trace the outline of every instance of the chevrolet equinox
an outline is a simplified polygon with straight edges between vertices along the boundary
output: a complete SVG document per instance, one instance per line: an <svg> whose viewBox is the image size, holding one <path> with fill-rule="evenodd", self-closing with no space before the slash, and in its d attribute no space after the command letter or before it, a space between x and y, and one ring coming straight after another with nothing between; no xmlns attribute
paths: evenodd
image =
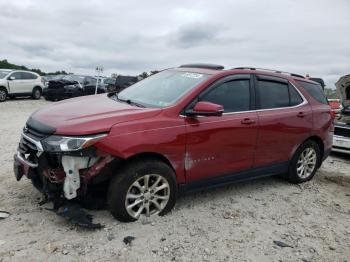
<svg viewBox="0 0 350 262"><path fill-rule="evenodd" d="M135 221L143 215L164 215L172 209L179 193L265 176L282 175L292 183L301 183L311 179L329 153L332 146L333 115L320 85L299 75L271 70L251 68L238 68L226 70L221 66L206 64L191 64L164 70L133 85L118 94L104 94L70 99L49 105L33 113L27 121L22 133L14 164L14 172L18 182L24 174L51 201L59 199L65 201L83 200L91 188L103 183L107 185L107 206L114 217L121 221Z"/></svg>

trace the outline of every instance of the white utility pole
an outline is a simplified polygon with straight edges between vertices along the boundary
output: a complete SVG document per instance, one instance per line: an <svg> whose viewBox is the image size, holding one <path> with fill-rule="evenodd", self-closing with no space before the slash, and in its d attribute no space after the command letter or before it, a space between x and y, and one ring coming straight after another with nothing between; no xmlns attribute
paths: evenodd
<svg viewBox="0 0 350 262"><path fill-rule="evenodd" d="M102 75L103 69L103 67L101 66L97 66L96 69L97 77L96 81L95 94L97 94L99 79L101 73Z"/></svg>

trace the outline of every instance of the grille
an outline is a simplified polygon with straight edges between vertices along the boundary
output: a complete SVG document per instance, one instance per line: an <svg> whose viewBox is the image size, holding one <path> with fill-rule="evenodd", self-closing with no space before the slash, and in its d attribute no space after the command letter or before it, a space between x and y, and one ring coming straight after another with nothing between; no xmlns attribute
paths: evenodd
<svg viewBox="0 0 350 262"><path fill-rule="evenodd" d="M350 138L350 128L342 128L335 126L334 133L334 134L339 136L348 137Z"/></svg>
<svg viewBox="0 0 350 262"><path fill-rule="evenodd" d="M35 153L39 150L41 146L40 143L36 143L49 136L47 135L37 131L31 128L26 127L23 129L23 133L18 149L20 153L25 154ZM29 137L30 139L26 138Z"/></svg>

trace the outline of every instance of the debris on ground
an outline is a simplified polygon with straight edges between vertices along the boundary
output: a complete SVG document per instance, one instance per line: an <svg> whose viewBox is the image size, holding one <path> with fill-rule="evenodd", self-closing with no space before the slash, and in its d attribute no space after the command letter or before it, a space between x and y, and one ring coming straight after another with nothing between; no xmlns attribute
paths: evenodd
<svg viewBox="0 0 350 262"><path fill-rule="evenodd" d="M273 241L274 244L280 247L285 248L283 247L288 247L292 248L294 247L281 241L275 241L277 240Z"/></svg>
<svg viewBox="0 0 350 262"><path fill-rule="evenodd" d="M10 213L5 211L0 211L0 219L4 219L9 217L10 215Z"/></svg>
<svg viewBox="0 0 350 262"><path fill-rule="evenodd" d="M48 253L54 253L58 248L58 247L51 243L48 243L45 247L45 251Z"/></svg>
<svg viewBox="0 0 350 262"><path fill-rule="evenodd" d="M135 237L131 236L128 236L124 238L123 241L126 245L131 245L132 241L135 240Z"/></svg>
<svg viewBox="0 0 350 262"><path fill-rule="evenodd" d="M88 214L81 208L79 204L72 202L68 202L68 204L67 204L62 207L63 211L57 212L57 214L65 218L73 224L82 227L92 229L100 229L104 227L104 226L99 223L92 223L92 216Z"/></svg>

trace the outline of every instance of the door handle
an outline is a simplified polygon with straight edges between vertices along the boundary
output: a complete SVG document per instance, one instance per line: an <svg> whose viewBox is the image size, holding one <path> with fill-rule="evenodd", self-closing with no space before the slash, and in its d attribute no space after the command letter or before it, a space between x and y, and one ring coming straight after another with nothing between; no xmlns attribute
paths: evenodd
<svg viewBox="0 0 350 262"><path fill-rule="evenodd" d="M255 120L253 120L249 118L245 118L240 122L245 125L250 125L255 123Z"/></svg>
<svg viewBox="0 0 350 262"><path fill-rule="evenodd" d="M302 118L306 116L307 115L303 112L299 112L297 115L297 117L298 117Z"/></svg>

